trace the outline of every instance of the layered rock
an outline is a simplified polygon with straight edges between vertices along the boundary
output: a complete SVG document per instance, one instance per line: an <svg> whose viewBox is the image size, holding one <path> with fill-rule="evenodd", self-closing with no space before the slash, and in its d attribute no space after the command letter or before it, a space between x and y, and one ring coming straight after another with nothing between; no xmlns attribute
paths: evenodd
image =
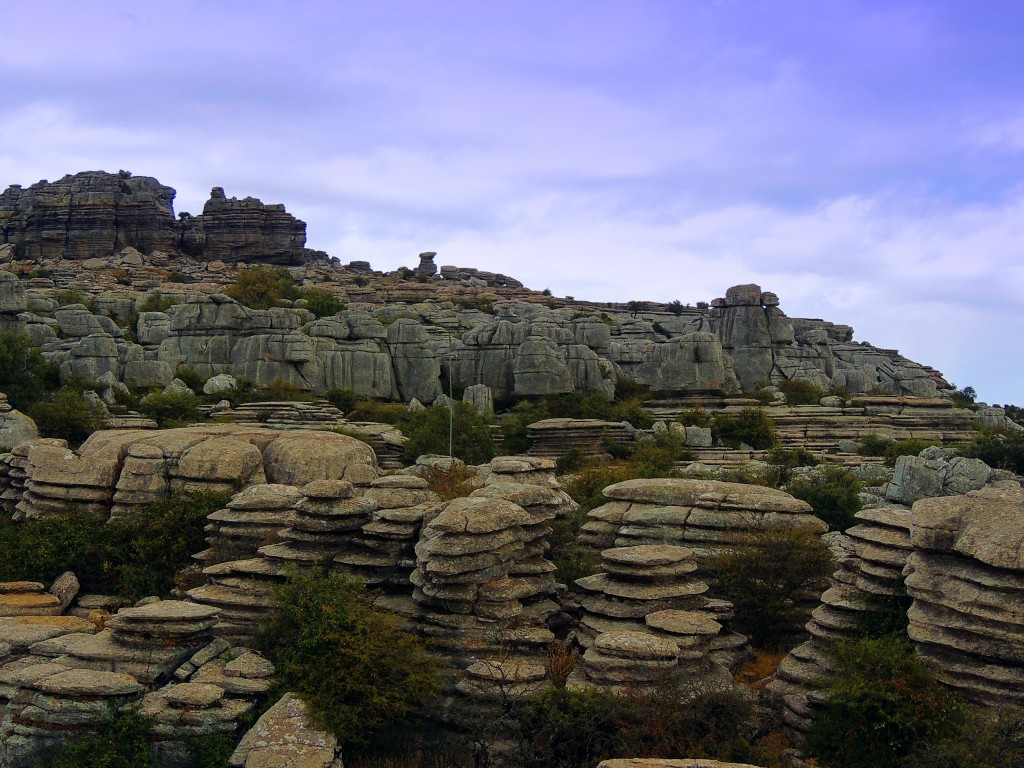
<svg viewBox="0 0 1024 768"><path fill-rule="evenodd" d="M207 565L255 557L260 547L281 541L280 533L294 522L296 515L295 506L302 497L299 489L289 485L266 484L252 486L233 496L225 508L209 515L206 530L210 535L206 538L211 548L193 556Z"/></svg>
<svg viewBox="0 0 1024 768"><path fill-rule="evenodd" d="M634 429L626 422L609 422L597 419L552 418L542 420L529 425L527 429L531 445L528 453L532 456L555 458L562 456L570 450L575 450L585 456L599 456L608 457L607 448L608 443L630 444L634 440Z"/></svg>
<svg viewBox="0 0 1024 768"><path fill-rule="evenodd" d="M170 250L178 245L178 232L172 207L175 191L150 177L134 177L125 173L86 172L67 176L53 183L41 181L25 189L15 184L0 195L0 244L10 243L14 245L20 258L32 260L59 258L80 260L106 256L131 246L145 253L157 250Z"/></svg>
<svg viewBox="0 0 1024 768"><path fill-rule="evenodd" d="M914 600L909 610L908 634L917 644L918 653L934 668L940 680L974 702L988 706L1020 708L1024 695L1024 554L1024 489L989 488L959 496L925 499L914 504L911 520L911 542L914 549L904 572L907 593Z"/></svg>
<svg viewBox="0 0 1024 768"><path fill-rule="evenodd" d="M0 393L0 453L21 444L39 438L38 431L33 420L10 405L6 394Z"/></svg>
<svg viewBox="0 0 1024 768"><path fill-rule="evenodd" d="M652 544L682 545L692 549L701 561L743 540L744 535L758 531L777 529L787 530L802 529L822 533L827 531L827 525L812 515L810 505L779 490L757 486L708 480L672 479L637 479L614 484L604 489L603 494L612 501L591 511L580 535L580 543L599 548Z"/></svg>
<svg viewBox="0 0 1024 768"><path fill-rule="evenodd" d="M227 762L233 768L262 768L266 766L301 766L305 768L341 768L342 764L340 748L334 735L310 726L306 706L295 693L287 693L262 715L253 727L242 739Z"/></svg>
<svg viewBox="0 0 1024 768"><path fill-rule="evenodd" d="M222 187L214 187L201 215L187 217L182 224L182 248L188 252L200 253L206 261L220 261L225 263L250 262L284 265L301 264L308 258L305 247L306 227L304 222L287 213L283 204L263 204L257 197L227 198Z"/></svg>

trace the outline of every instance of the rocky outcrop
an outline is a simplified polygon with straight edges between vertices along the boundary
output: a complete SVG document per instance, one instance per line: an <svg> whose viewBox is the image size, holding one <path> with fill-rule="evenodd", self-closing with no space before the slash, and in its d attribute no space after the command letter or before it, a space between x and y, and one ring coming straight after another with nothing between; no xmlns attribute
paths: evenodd
<svg viewBox="0 0 1024 768"><path fill-rule="evenodd" d="M175 191L150 177L134 177L126 173L86 172L67 176L53 183L41 181L25 189L15 184L0 195L0 244L12 243L20 258L31 260L60 258L79 260L108 256L130 246L144 253L170 250L177 246L179 237L172 207Z"/></svg>
<svg viewBox="0 0 1024 768"><path fill-rule="evenodd" d="M636 479L613 484L602 491L610 501L588 513L588 522L581 528L580 543L597 548L658 544L680 545L691 548L701 561L742 540L745 535L761 530L780 529L784 530L803 529L825 534L828 526L811 513L811 506L782 491L771 488L710 480L670 479Z"/></svg>
<svg viewBox="0 0 1024 768"><path fill-rule="evenodd" d="M251 730L247 732L229 759L228 765L234 768L264 768L268 766L300 766L304 768L342 768L341 751L336 739L332 734L315 728L310 725L306 706L295 693L287 693L260 717Z"/></svg>
<svg viewBox="0 0 1024 768"><path fill-rule="evenodd" d="M33 420L19 411L10 406L6 395L0 392L0 453L4 451L31 440L38 438L38 431Z"/></svg>
<svg viewBox="0 0 1024 768"><path fill-rule="evenodd" d="M307 260L305 223L286 212L284 204L263 204L258 198L227 198L222 187L214 187L201 215L186 218L183 223L181 237L183 249L189 253L200 253L205 261L219 261L229 264L240 262L261 263L283 265L300 264Z"/></svg>
<svg viewBox="0 0 1024 768"><path fill-rule="evenodd" d="M1024 489L989 488L957 496L919 500L913 507L910 536L914 550L904 572L907 594L914 600L908 612L908 634L917 644L918 653L936 670L939 679L976 703L988 706L1020 708L1024 697Z"/></svg>

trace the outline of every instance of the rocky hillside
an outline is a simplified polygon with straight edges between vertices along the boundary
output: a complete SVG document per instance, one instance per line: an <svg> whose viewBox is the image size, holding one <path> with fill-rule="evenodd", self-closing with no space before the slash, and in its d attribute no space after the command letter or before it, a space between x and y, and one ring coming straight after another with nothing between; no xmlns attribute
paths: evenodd
<svg viewBox="0 0 1024 768"><path fill-rule="evenodd" d="M351 389L359 396L432 402L448 377L464 385L486 384L496 397L602 390L611 393L618 379L626 376L668 396L692 393L733 395L793 379L850 392L932 397L949 386L938 372L887 350L853 340L853 328L820 320L787 317L777 296L754 285L734 286L722 297L696 307L635 302L628 305L597 304L530 291L506 275L434 264L434 253L422 253L418 266L384 274L357 260L346 265L305 247L305 225L278 206L227 197L215 187L201 215L173 217L174 190L152 178L90 171L28 187L10 186L0 199L0 328L29 334L67 378L76 374L94 380L109 374L132 388L168 385L179 365L192 368L205 377L224 373L265 385L277 380L306 390ZM252 309L222 295L243 268L254 265L286 265L299 288L324 290L348 306L335 316L316 318L302 299L269 309Z"/></svg>

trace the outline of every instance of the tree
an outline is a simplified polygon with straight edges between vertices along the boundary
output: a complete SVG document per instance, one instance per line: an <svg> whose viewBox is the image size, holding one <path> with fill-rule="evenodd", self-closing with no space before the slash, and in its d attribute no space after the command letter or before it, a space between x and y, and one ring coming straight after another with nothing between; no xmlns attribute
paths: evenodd
<svg viewBox="0 0 1024 768"><path fill-rule="evenodd" d="M224 290L225 294L252 309L267 309L279 305L283 299L298 299L301 294L288 270L282 267L257 266L240 272L235 283Z"/></svg>
<svg viewBox="0 0 1024 768"><path fill-rule="evenodd" d="M390 616L374 609L366 599L361 584L340 574L291 575L276 593L278 607L263 628L258 642L275 661L277 675L284 688L296 691L308 706L313 722L332 731L344 745L363 745L386 726L413 717L438 691L435 663L417 638L396 628Z"/></svg>
<svg viewBox="0 0 1024 768"><path fill-rule="evenodd" d="M451 454L469 464L481 464L489 461L495 456L495 448L490 427L485 419L468 403L458 402L453 404L454 411L450 412L447 405L436 404L413 416L407 430L408 441L405 447L406 460L413 461L423 454L438 454L447 455L449 451L449 429L451 425Z"/></svg>
<svg viewBox="0 0 1024 768"><path fill-rule="evenodd" d="M59 385L58 367L44 359L40 350L32 346L30 338L24 334L0 333L0 390L7 395L10 403L14 408L24 411L34 403L44 398L48 390L56 389Z"/></svg>

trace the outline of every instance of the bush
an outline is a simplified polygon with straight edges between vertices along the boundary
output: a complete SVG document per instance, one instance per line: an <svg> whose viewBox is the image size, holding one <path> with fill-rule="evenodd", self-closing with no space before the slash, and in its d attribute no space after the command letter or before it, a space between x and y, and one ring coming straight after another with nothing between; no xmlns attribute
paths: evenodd
<svg viewBox="0 0 1024 768"><path fill-rule="evenodd" d="M148 293L137 306L137 312L164 312L175 303L172 299L164 296L159 290Z"/></svg>
<svg viewBox="0 0 1024 768"><path fill-rule="evenodd" d="M183 365L178 365L175 372L175 376L188 386L192 390L197 394L201 393L203 387L207 380L202 376L193 368Z"/></svg>
<svg viewBox="0 0 1024 768"><path fill-rule="evenodd" d="M72 386L66 386L58 390L49 400L37 402L29 408L29 414L35 421L41 436L66 439L72 446L78 446L83 442L95 431L103 427L104 423L103 418L92 410L80 392Z"/></svg>
<svg viewBox="0 0 1024 768"><path fill-rule="evenodd" d="M814 514L829 525L829 529L844 531L856 523L854 516L861 508L859 494L862 488L862 483L850 473L838 467L826 467L813 479L799 478L790 482L786 487L787 491L794 496L805 501L812 506Z"/></svg>
<svg viewBox="0 0 1024 768"><path fill-rule="evenodd" d="M121 714L113 711L85 737L62 745L39 764L40 768L159 768L152 756L149 741L150 721L137 713L129 712Z"/></svg>
<svg viewBox="0 0 1024 768"><path fill-rule="evenodd" d="M772 448L775 443L775 423L762 408L756 408L745 408L735 414L717 413L711 420L712 429L719 442L733 448L738 448L742 443L759 450Z"/></svg>
<svg viewBox="0 0 1024 768"><path fill-rule="evenodd" d="M356 403L355 407L347 416L349 421L357 422L361 421L393 424L399 427L405 423L409 415L407 407L397 403L390 403L371 400L361 400Z"/></svg>
<svg viewBox="0 0 1024 768"><path fill-rule="evenodd" d="M786 397L787 405L816 405L825 395L825 391L820 387L812 382L799 379L791 379L778 382L777 387Z"/></svg>
<svg viewBox="0 0 1024 768"><path fill-rule="evenodd" d="M475 488L473 481L477 474L464 464L452 463L450 467L432 466L425 467L421 476L428 482L428 489L439 495L442 501L449 501L454 499L468 496Z"/></svg>
<svg viewBox="0 0 1024 768"><path fill-rule="evenodd" d="M76 288L67 288L56 293L54 297L60 307L77 304L83 305L92 312L92 298L81 290Z"/></svg>
<svg viewBox="0 0 1024 768"><path fill-rule="evenodd" d="M24 334L0 333L0 391L6 394L11 405L18 410L25 411L33 404L44 398L49 391L59 387L58 366L45 360L40 350L32 346L30 338Z"/></svg>
<svg viewBox="0 0 1024 768"><path fill-rule="evenodd" d="M329 292L317 289L312 289L305 292L304 297L307 302L306 308L308 309L318 318L333 316L346 309L346 305L335 296Z"/></svg>
<svg viewBox="0 0 1024 768"><path fill-rule="evenodd" d="M942 444L938 442L914 438L899 440L873 434L869 434L859 439L861 444L858 450L859 455L885 458L888 465L892 467L900 456L917 456L920 452L929 447Z"/></svg>
<svg viewBox="0 0 1024 768"><path fill-rule="evenodd" d="M259 642L274 661L278 679L286 689L296 691L308 705L312 722L333 732L344 745L364 744L389 724L412 718L438 691L435 664L418 639L396 628L391 618L373 608L364 598L361 585L339 574L323 575L292 575L276 592L278 607L261 631Z"/></svg>
<svg viewBox="0 0 1024 768"><path fill-rule="evenodd" d="M767 456L767 462L772 473L775 484L779 485L788 482L792 474L792 470L798 467L809 466L815 466L819 463L816 457L806 449L802 448L787 449L773 448Z"/></svg>
<svg viewBox="0 0 1024 768"><path fill-rule="evenodd" d="M196 395L185 392L167 391L169 392L153 392L140 400L138 408L140 412L155 420L161 429L184 426L202 419L203 415L199 408L201 400Z"/></svg>
<svg viewBox="0 0 1024 768"><path fill-rule="evenodd" d="M298 299L301 295L291 275L286 268L258 266L240 271L234 284L225 288L224 293L245 306L255 309L266 309L280 305L283 299Z"/></svg>
<svg viewBox="0 0 1024 768"><path fill-rule="evenodd" d="M984 429L978 434L973 442L966 447L964 454L971 457L980 459L993 468L1010 470L1019 475L1024 474L1024 430L1012 430Z"/></svg>
<svg viewBox="0 0 1024 768"><path fill-rule="evenodd" d="M258 386L252 381L244 378L239 380L234 388L213 396L216 400L225 399L234 407L242 404L264 402L312 402L316 399L313 394L294 385L277 379L271 385L263 386Z"/></svg>
<svg viewBox="0 0 1024 768"><path fill-rule="evenodd" d="M149 595L169 596L177 572L191 563L191 555L205 548L205 526L207 516L225 505L230 498L225 494L178 494L170 499L133 512L129 518L105 522L95 515L73 509L65 514L56 514L18 524L8 521L0 526L0 550L6 553L0 561L0 581L28 580L48 583L66 570L74 571L84 591L118 595L133 601Z"/></svg>
<svg viewBox="0 0 1024 768"><path fill-rule="evenodd" d="M828 546L818 535L806 530L764 530L750 534L725 553L718 555L709 562L707 569L717 577L722 595L734 604L736 611L733 627L750 637L754 646L768 650L782 649L795 633L799 632L809 615L809 610L795 599L801 590L823 581L833 569L833 560Z"/></svg>
<svg viewBox="0 0 1024 768"><path fill-rule="evenodd" d="M930 742L954 736L966 720L966 709L950 691L937 682L922 661L915 655L909 642L900 638L887 637L841 643L835 647L835 677L824 689L828 701L807 735L806 754L820 758L824 765L845 768L896 768L904 764L904 759Z"/></svg>
<svg viewBox="0 0 1024 768"><path fill-rule="evenodd" d="M410 415L406 433L408 439L404 451L406 460L413 463L420 455L429 454L448 455L450 444L452 455L469 464L481 464L490 461L496 453L490 427L485 419L469 403L455 403L452 411L447 406L436 404L422 411ZM449 443L449 426L453 440Z"/></svg>
<svg viewBox="0 0 1024 768"><path fill-rule="evenodd" d="M344 413L349 413L354 409L356 402L356 395L354 391L350 389L332 388L325 393L325 398L334 406Z"/></svg>

